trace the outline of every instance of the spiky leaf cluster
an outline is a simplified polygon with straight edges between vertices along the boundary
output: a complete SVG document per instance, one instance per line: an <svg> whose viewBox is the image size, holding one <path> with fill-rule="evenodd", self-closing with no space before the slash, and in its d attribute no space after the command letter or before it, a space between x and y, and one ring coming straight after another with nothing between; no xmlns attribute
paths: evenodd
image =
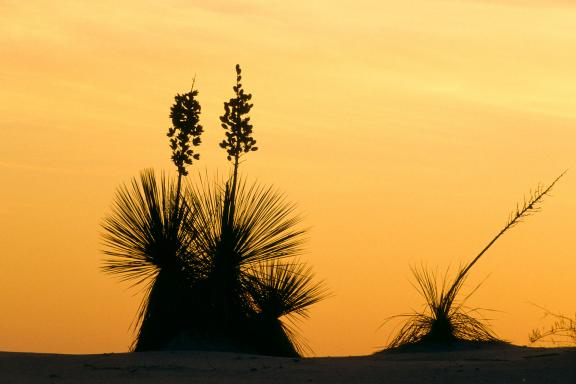
<svg viewBox="0 0 576 384"><path fill-rule="evenodd" d="M211 288L214 323L223 322L223 328L234 328L233 323L250 325L244 331L259 345L259 349L271 354L292 355L303 348L290 328L280 318L285 317L305 317L308 307L326 297L326 292L322 283L314 283L311 269L294 259L301 253L306 231L298 228L301 218L295 215L295 205L286 202L285 198L271 188L266 188L256 184L249 186L240 180L235 194L221 182L212 186L206 182L198 184L189 195L194 197L196 238L194 247L197 263L196 270L201 270ZM281 351L274 349L283 342L266 339L266 332L257 329L269 327L276 329L276 338L285 338L284 344L294 349L291 354L287 348ZM231 203L235 206L234 217L229 220L223 218L228 214Z"/></svg>
<svg viewBox="0 0 576 384"><path fill-rule="evenodd" d="M135 350L153 350L167 347L182 334L193 335L208 343L212 340L228 340L232 347L247 351L296 357L304 348L289 325L283 319L305 318L308 307L325 297L324 285L313 281L311 270L295 258L301 253L306 231L299 229L300 219L295 213L295 206L274 190L257 185L248 186L240 181L234 198L223 182L210 183L202 180L194 186L186 184L180 200L176 200L176 186L163 177L158 181L151 171L144 171L140 177L118 191L112 212L103 223L105 252L109 256L104 265L105 272L119 275L123 279L146 284L146 291L138 318L140 327L135 345ZM233 220L222 220L233 198L236 208Z"/></svg>
<svg viewBox="0 0 576 384"><path fill-rule="evenodd" d="M190 208L185 200L176 198L177 186L162 174L159 180L152 170L144 170L138 179L133 179L131 183L120 187L116 194L116 198L111 213L102 222L103 234L104 252L108 257L104 262L103 271L118 276L122 280L132 281L134 285L145 284L146 292L137 316L138 334L133 346L135 350L144 350L155 349L164 344L174 337L177 329L189 317L188 310L185 304L188 288L195 279L193 269L187 268L190 248L194 239L194 232L189 226L192 220Z"/></svg>
<svg viewBox="0 0 576 384"><path fill-rule="evenodd" d="M254 105L249 103L252 97L252 94L245 93L240 82L242 78L240 65L236 64L236 84L233 88L235 93L235 97L224 103L225 114L220 118L222 128L226 130L226 139L220 143L220 147L227 151L227 157L229 161L233 160L237 162L242 153L253 151L259 149L255 146L256 140L251 137L252 133L253 127L250 123L250 118L248 114Z"/></svg>
<svg viewBox="0 0 576 384"><path fill-rule="evenodd" d="M167 135L170 139L170 146L172 150L172 159L178 170L179 175L187 176L186 166L192 164L193 160L198 160L200 155L194 152L194 147L199 146L201 142L201 135L203 132L203 127L199 123L199 119L201 107L196 98L198 94L197 89L183 94L176 94L175 101L171 108L170 115L172 126L168 131Z"/></svg>
<svg viewBox="0 0 576 384"><path fill-rule="evenodd" d="M416 282L416 288L426 301L423 310L412 313L396 316L407 319L396 335L388 344L387 348L393 348L409 344L413 344L421 342L451 342L460 340L473 341L494 341L498 340L482 319L478 318L480 310L464 306L467 297L460 301L456 301L466 278L460 279L455 287L448 283L448 272L442 279L438 279L436 274L425 267L412 269Z"/></svg>

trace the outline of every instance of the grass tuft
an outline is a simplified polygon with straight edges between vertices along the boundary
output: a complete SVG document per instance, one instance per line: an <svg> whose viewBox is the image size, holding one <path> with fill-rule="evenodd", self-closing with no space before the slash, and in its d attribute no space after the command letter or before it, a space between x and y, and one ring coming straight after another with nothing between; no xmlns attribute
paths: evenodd
<svg viewBox="0 0 576 384"><path fill-rule="evenodd" d="M552 325L545 328L538 329L534 329L529 336L530 343L549 343L557 345L567 344L568 345L576 345L576 316L571 318L562 314L554 313L544 308L539 307L545 311L545 316L554 318L554 322Z"/></svg>

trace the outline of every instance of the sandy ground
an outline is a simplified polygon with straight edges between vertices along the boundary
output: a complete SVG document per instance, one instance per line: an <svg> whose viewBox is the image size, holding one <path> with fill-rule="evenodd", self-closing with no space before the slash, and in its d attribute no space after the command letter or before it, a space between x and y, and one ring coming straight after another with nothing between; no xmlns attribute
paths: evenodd
<svg viewBox="0 0 576 384"><path fill-rule="evenodd" d="M576 348L531 348L508 346L458 351L428 351L385 353L369 356L308 358L302 359L282 358L215 352L196 352L191 351L106 354L96 355L68 355L0 352L0 384L46 383L227 383L461 383L576 383Z"/></svg>

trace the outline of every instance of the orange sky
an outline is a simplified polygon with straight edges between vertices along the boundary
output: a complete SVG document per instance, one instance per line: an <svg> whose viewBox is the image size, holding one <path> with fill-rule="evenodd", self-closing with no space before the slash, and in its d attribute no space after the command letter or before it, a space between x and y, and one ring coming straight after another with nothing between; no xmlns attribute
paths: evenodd
<svg viewBox="0 0 576 384"><path fill-rule="evenodd" d="M576 140L576 12L570 1L426 0L400 1L121 1L0 1L0 304L0 350L79 353L126 351L132 337L130 326L139 302L140 294L100 272L99 222L110 207L116 187L147 167L172 171L167 139L168 113L175 93L188 90L195 74L206 132L197 170L227 171L225 153L216 146L223 134L218 122L223 102L231 97L235 63L242 64L245 88L254 95L254 135L261 149L247 157L242 169L252 179L276 186L301 208L311 229L307 258L335 295L314 307L300 329L317 355L367 354L384 345L392 328L378 326L389 316L419 308L422 302L411 285L410 266L425 263L441 270L472 258L500 228L517 202L540 182L548 183L564 169L574 167ZM576 175L571 170L544 203L542 211L505 235L471 272L468 289L489 276L468 304L499 311L489 313L495 331L503 338L524 345L531 329L549 323L531 302L565 314L574 314L576 283Z"/></svg>

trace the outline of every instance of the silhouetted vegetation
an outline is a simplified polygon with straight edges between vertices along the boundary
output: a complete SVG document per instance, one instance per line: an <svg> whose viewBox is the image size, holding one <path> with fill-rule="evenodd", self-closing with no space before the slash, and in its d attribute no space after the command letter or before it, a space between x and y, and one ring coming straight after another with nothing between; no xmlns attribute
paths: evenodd
<svg viewBox="0 0 576 384"><path fill-rule="evenodd" d="M169 116L172 122L172 126L168 131L167 135L170 139L170 147L172 150L172 159L177 168L178 174L178 181L176 195L176 202L180 197L181 183L182 177L189 174L185 167L192 164L194 160L199 160L200 156L199 153L194 153L194 147L201 145L201 135L203 132L203 128L199 123L201 108L200 104L196 99L198 91L194 89L194 81L190 92L181 95L177 94L175 97L175 102L172 106Z"/></svg>
<svg viewBox="0 0 576 384"><path fill-rule="evenodd" d="M545 316L554 318L554 322L551 326L544 328L532 330L529 339L531 343L542 342L546 342L554 344L569 344L576 345L576 316L571 318L562 314L554 313L545 309Z"/></svg>
<svg viewBox="0 0 576 384"><path fill-rule="evenodd" d="M134 285L144 284L147 289L138 314L138 323L141 324L134 346L135 350L157 349L169 342L192 314L186 298L190 269L186 266L194 238L193 232L187 227L192 220L191 212L185 200L180 200L178 210L176 204L176 185L162 174L159 181L151 170L144 170L138 179L133 179L131 184L119 187L111 214L105 218L103 223L105 252L110 257L105 260L104 271L119 276L123 280L132 280Z"/></svg>
<svg viewBox="0 0 576 384"><path fill-rule="evenodd" d="M124 278L146 279L150 285L139 312L138 321L141 325L134 346L135 350L157 349L171 341L184 326L193 313L187 304L192 271L186 265L194 233L190 228L191 213L187 201L180 199L182 177L188 174L186 166L199 159L199 154L193 152L193 147L200 145L203 128L199 123L200 105L196 98L199 92L192 88L189 92L176 95L170 114L172 126L168 131L172 153L172 159L177 168L178 178L176 187L163 174L159 183L151 170L143 171L139 180L133 180L130 188L125 186L119 190L114 208L114 214L106 218L104 222L106 253L114 258L107 260L104 268L106 272L122 274Z"/></svg>
<svg viewBox="0 0 576 384"><path fill-rule="evenodd" d="M448 343L458 341L497 341L498 339L481 318L478 318L478 309L470 309L464 305L466 300L478 287L469 294L462 300L457 300L470 270L494 243L507 231L520 222L524 218L538 210L538 205L556 183L565 174L563 173L547 187L538 187L521 206L517 206L505 225L498 233L473 260L459 268L451 283L446 272L442 279L438 279L436 274L423 267L412 269L416 282L416 287L425 300L425 310L393 317L405 317L406 321L400 329L396 336L388 343L387 348L393 348L409 344L424 343Z"/></svg>
<svg viewBox="0 0 576 384"><path fill-rule="evenodd" d="M238 170L241 156L256 149L249 117L251 95L244 92L241 82L241 68L236 65L235 97L224 103L225 113L220 119L227 136L221 144L233 166L231 178L225 181L199 178L195 184L182 183L182 177L188 174L186 167L199 158L193 147L198 146L203 129L199 122L200 105L196 100L197 90L176 97L170 115L173 125L168 134L178 175L177 183L162 175L159 181L151 170L143 171L139 179L119 189L112 212L103 222L105 251L109 257L105 262L104 271L145 286L146 292L138 316L139 332L133 348L137 351L172 348L229 350L297 357L306 346L297 338L291 323L306 316L309 306L323 299L327 295L322 283L314 282L312 271L298 260L305 237L294 205L286 202L284 197L273 189L256 184L249 186L239 176Z"/></svg>
<svg viewBox="0 0 576 384"><path fill-rule="evenodd" d="M239 179L235 196L234 211L230 208L233 198L231 188L223 188L219 182L198 184L191 194L194 198L196 238L194 244L196 269L201 271L210 296L210 323L219 337L228 339L243 349L269 354L295 356L302 349L293 332L280 318L286 316L288 320L305 316L307 308L325 296L325 291L321 284L312 282L312 272L295 258L301 253L306 231L298 228L301 219L296 215L294 205L287 203L282 195L270 188L254 184L249 187Z"/></svg>

